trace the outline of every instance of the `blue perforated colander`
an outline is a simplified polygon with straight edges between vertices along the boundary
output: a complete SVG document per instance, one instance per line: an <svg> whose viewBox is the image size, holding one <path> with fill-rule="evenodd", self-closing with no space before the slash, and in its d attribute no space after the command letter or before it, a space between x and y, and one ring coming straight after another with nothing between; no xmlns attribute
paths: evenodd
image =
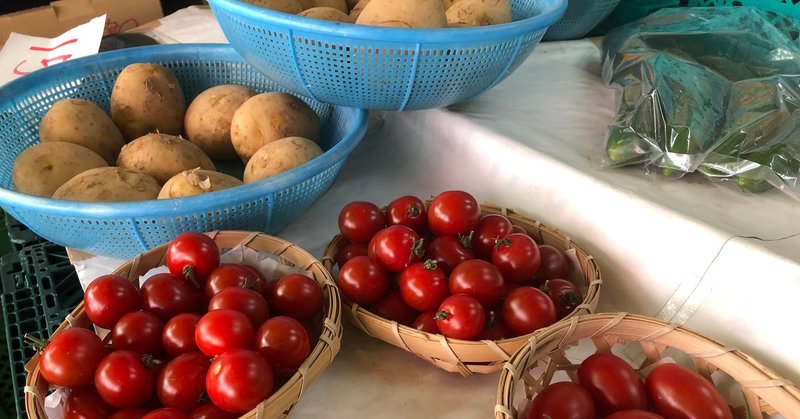
<svg viewBox="0 0 800 419"><path fill-rule="evenodd" d="M540 41L547 28L560 19L566 9L567 0L511 0L514 22L507 24L474 28L417 29L379 27L324 21L269 10L235 0L209 0L212 9L229 42L249 62L271 79L289 90L327 103L360 108L390 110L411 110L441 107L471 98L491 88L513 72L530 54Z"/></svg>
<svg viewBox="0 0 800 419"><path fill-rule="evenodd" d="M271 178L243 186L185 198L124 203L90 203L47 199L15 192L11 180L12 167L16 158L22 151L39 142L38 125L45 112L58 100L71 97L91 100L107 111L114 81L124 67L135 62L159 63L172 70L180 82L188 103L206 88L222 84L243 84L257 91L284 91L248 64L230 46L206 45L163 45L115 51L75 60L37 71L0 88L0 206L39 235L58 244L98 254L128 258L165 242L184 231L243 230L275 233L298 217L329 188L351 152L360 141L366 130L367 115L365 110L333 106L303 97L319 116L323 124L320 144L325 154L302 166Z"/></svg>
<svg viewBox="0 0 800 419"><path fill-rule="evenodd" d="M604 20L608 15L612 13L621 0L569 0L567 11L562 18L548 29L544 37L544 41L567 40L580 38L588 33Z"/></svg>

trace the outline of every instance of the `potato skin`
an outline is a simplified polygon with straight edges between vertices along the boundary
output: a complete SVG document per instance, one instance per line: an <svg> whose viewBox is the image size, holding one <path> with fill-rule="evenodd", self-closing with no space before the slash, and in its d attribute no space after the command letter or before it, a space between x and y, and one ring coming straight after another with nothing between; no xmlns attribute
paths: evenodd
<svg viewBox="0 0 800 419"><path fill-rule="evenodd" d="M245 163L263 146L269 143L286 137L299 136L315 141L319 140L320 130L320 123L319 119L312 109L299 98L289 94L277 92L269 92L253 96L237 109L234 115L231 126L231 139L236 152Z"/></svg>
<svg viewBox="0 0 800 419"><path fill-rule="evenodd" d="M142 63L128 65L120 74L115 82L111 96L111 111L112 119L119 128L126 140L129 141L150 133L158 132L166 134L178 135L182 133L185 111L185 98L181 87L175 75L168 69L158 64Z"/></svg>
<svg viewBox="0 0 800 419"><path fill-rule="evenodd" d="M244 2L261 7L286 13L295 14L299 13L303 10L300 4L297 0L243 0Z"/></svg>
<svg viewBox="0 0 800 419"><path fill-rule="evenodd" d="M464 27L487 26L512 22L512 11L510 3L506 0L459 0L447 10L446 14L449 27Z"/></svg>
<svg viewBox="0 0 800 419"><path fill-rule="evenodd" d="M150 176L140 171L114 167L102 167L88 170L77 175L64 184L54 193L53 198L58 199L76 201L107 202L136 201L151 200L156 199L161 188L157 181Z"/></svg>
<svg viewBox="0 0 800 419"><path fill-rule="evenodd" d="M322 150L314 141L301 137L288 137L270 143L265 145L256 152L245 167L243 179L245 184L255 182L284 172L295 168L317 157L322 154Z"/></svg>
<svg viewBox="0 0 800 419"><path fill-rule="evenodd" d="M139 170L155 178L160 184L164 184L172 177L180 172L198 167L208 170L216 170L212 161L199 147L191 142L180 137L164 134L147 134L127 144L121 151L116 165L122 168Z"/></svg>
<svg viewBox="0 0 800 419"><path fill-rule="evenodd" d="M245 101L257 93L248 87L237 85L218 85L204 91L193 100L186 111L184 123L187 139L197 145L212 159L234 159L238 157L231 141L230 129L234 113Z"/></svg>
<svg viewBox="0 0 800 419"><path fill-rule="evenodd" d="M298 15L300 16L336 22L353 23L352 19L346 14L337 9L326 7L314 7L303 11Z"/></svg>
<svg viewBox="0 0 800 419"><path fill-rule="evenodd" d="M437 0L398 1L392 0L371 0L361 12L356 21L357 24L388 27L413 28L442 28L447 26L447 20L442 2Z"/></svg>
<svg viewBox="0 0 800 419"><path fill-rule="evenodd" d="M343 13L347 14L349 10L346 0L297 0L304 11L312 8L321 7L328 7L336 9Z"/></svg>
<svg viewBox="0 0 800 419"><path fill-rule="evenodd" d="M20 192L49 198L61 186L75 176L84 171L95 168L108 166L107 162L99 155L86 147L68 142L51 142L35 145L22 152L15 161L12 171L12 182L16 190Z"/></svg>
<svg viewBox="0 0 800 419"><path fill-rule="evenodd" d="M369 4L371 0L359 0L354 6L350 8L350 12L349 15L352 21L356 23L360 15L365 7Z"/></svg>
<svg viewBox="0 0 800 419"><path fill-rule="evenodd" d="M104 158L108 164L113 165L125 141L121 132L108 115L94 103L81 99L62 99L54 104L41 120L39 128L39 135L41 143L58 142L70 142L88 148Z"/></svg>
<svg viewBox="0 0 800 419"><path fill-rule="evenodd" d="M199 169L193 169L184 171L174 176L167 181L161 189L157 199L168 199L201 194L243 185L242 181L232 176L222 173L214 171Z"/></svg>

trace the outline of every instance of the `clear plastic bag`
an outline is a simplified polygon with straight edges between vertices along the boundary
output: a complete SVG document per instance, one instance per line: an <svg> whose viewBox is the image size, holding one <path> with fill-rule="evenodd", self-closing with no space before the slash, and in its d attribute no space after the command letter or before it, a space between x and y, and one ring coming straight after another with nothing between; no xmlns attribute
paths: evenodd
<svg viewBox="0 0 800 419"><path fill-rule="evenodd" d="M617 118L608 126L603 166L608 167L641 164L649 171L656 167L666 176L677 177L697 171L715 180L734 180L744 191L757 192L778 188L800 199L797 182L800 169L800 44L797 38L799 26L793 19L750 8L693 8L665 9L609 33L604 41L603 62L603 81L619 91Z"/></svg>

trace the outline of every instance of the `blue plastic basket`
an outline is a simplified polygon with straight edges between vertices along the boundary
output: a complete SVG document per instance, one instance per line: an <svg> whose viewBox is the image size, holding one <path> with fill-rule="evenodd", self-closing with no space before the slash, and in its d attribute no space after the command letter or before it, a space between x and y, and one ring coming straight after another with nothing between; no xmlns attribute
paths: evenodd
<svg viewBox="0 0 800 419"><path fill-rule="evenodd" d="M0 206L38 235L62 246L80 249L97 254L128 258L168 241L184 231L239 230L259 231L274 234L299 216L330 187L351 152L366 132L367 114L364 110L333 106L303 97L319 116L323 125L320 145L325 153L305 165L268 179L234 188L185 198L124 203L92 203L56 200L32 196L12 191L11 175L13 163L19 153L38 142L38 126L43 114L59 99L74 97L90 100L107 110L114 81L124 67L135 62L159 63L171 69L180 82L188 103L203 90L215 85L233 83L247 85L257 91L284 91L248 64L228 45L163 45L114 51L72 61L37 71L0 88Z"/></svg>
<svg viewBox="0 0 800 419"><path fill-rule="evenodd" d="M514 22L507 24L474 28L417 29L377 27L317 20L269 10L235 0L209 0L212 9L229 42L248 61L268 77L289 90L327 103L360 108L390 110L411 110L441 107L471 98L491 88L513 72L530 54L540 41L546 29L561 18L566 9L566 0L511 0Z"/></svg>
<svg viewBox="0 0 800 419"><path fill-rule="evenodd" d="M548 29L543 39L549 41L577 39L582 37L588 33L604 20L619 4L620 0L569 0L567 11L562 18Z"/></svg>

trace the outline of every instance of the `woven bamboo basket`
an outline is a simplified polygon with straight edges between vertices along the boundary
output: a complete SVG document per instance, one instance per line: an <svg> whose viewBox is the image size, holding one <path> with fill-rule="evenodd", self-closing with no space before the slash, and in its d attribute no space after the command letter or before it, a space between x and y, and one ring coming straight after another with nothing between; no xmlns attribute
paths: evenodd
<svg viewBox="0 0 800 419"><path fill-rule="evenodd" d="M642 364L636 370L642 370L666 357L683 360L682 364L691 368L692 364L697 372L708 379L717 378L715 382L723 395L739 397L727 397L735 418L763 418L778 414L788 418L798 418L800 414L800 389L743 352L731 348L698 332L653 318L625 313L602 313L576 317L536 332L504 367L500 375L495 412L496 419L515 419L526 403L551 382L562 381L567 377L575 382L577 366L591 353L616 351L625 348L625 353L637 354ZM517 388L523 386L525 399L515 402L515 397L524 393ZM583 352L585 356L579 355L569 350Z"/></svg>
<svg viewBox="0 0 800 419"><path fill-rule="evenodd" d="M310 271L313 277L322 286L324 297L324 319L322 323L320 337L310 355L293 376L267 399L241 418L282 418L287 416L305 391L330 364L340 349L342 331L340 294L328 270L310 254L296 245L279 238L260 233L236 231L214 231L206 234L213 238L220 250L229 249L241 246L274 255L279 263ZM48 390L48 384L42 377L39 371L39 356L37 353L26 365L27 376L25 391L25 404L27 413L30 418L47 419L43 403ZM154 267L165 265L166 244L165 244L137 256L119 267L114 273L125 277L138 285L138 278ZM71 327L92 327L81 302L55 332L53 336ZM109 339L111 334L106 334L105 339ZM100 331L101 336L108 331Z"/></svg>
<svg viewBox="0 0 800 419"><path fill-rule="evenodd" d="M375 315L357 304L351 304L343 299L345 317L353 324L370 336L389 343L414 354L439 368L466 376L478 373L492 373L498 371L511 356L528 341L528 335L497 341L484 340L480 341L471 341L447 338L439 334L430 334ZM482 204L482 215L493 214L502 214L509 218L512 224L521 227L540 244L549 244L563 251L571 250L575 252L576 266L572 267L574 278L584 297L583 301L568 317L595 312L598 303L600 287L602 283L601 273L593 257L559 230L505 208ZM322 262L332 273L335 265L334 258L338 249L345 244L345 240L337 234L326 248Z"/></svg>

